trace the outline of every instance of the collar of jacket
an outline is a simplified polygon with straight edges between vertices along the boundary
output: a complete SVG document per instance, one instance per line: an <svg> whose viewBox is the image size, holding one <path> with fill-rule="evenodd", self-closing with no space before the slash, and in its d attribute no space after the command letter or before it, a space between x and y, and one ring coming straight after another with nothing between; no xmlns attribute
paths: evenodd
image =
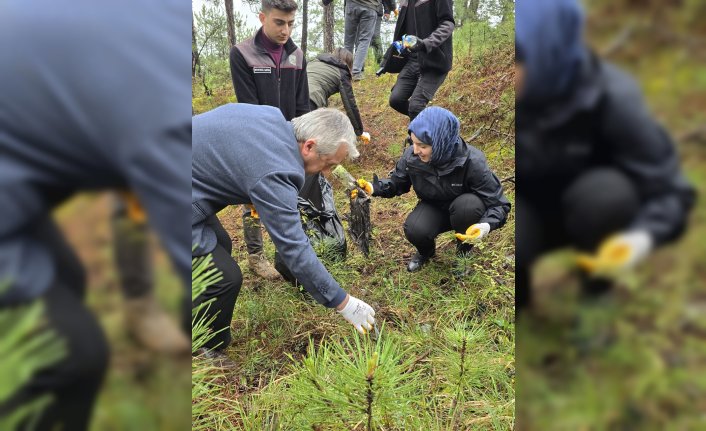
<svg viewBox="0 0 706 431"><path fill-rule="evenodd" d="M434 175L443 176L449 174L458 168L465 165L470 155L470 147L463 139L459 137L461 143L458 147L451 160L440 166L435 166L430 163L425 163L420 160L419 157L413 154L413 146L406 149L404 156L408 166L428 173Z"/></svg>
<svg viewBox="0 0 706 431"><path fill-rule="evenodd" d="M332 55L328 53L322 53L317 56L318 60L325 63L342 69L350 74L350 70L348 69L347 65L337 58Z"/></svg>
<svg viewBox="0 0 706 431"><path fill-rule="evenodd" d="M292 41L291 36L284 45L284 55L282 55L280 62L296 51L299 47ZM269 56L267 49L259 42L259 38L263 31L263 27L260 28L253 37L253 43L261 53L263 53Z"/></svg>
<svg viewBox="0 0 706 431"><path fill-rule="evenodd" d="M602 78L602 62L592 51L583 63L570 92L564 96L542 106L533 106L526 104L518 103L518 112L531 118L533 123L537 124L541 129L559 127L580 112L592 110L599 102L604 90Z"/></svg>

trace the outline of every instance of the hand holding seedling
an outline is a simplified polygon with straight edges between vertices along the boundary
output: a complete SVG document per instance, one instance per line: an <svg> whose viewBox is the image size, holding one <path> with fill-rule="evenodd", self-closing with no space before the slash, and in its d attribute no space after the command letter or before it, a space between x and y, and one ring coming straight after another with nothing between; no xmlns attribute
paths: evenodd
<svg viewBox="0 0 706 431"><path fill-rule="evenodd" d="M369 195L372 195L374 189L372 184L364 179L358 179L357 181L357 185L362 189Z"/></svg>
<svg viewBox="0 0 706 431"><path fill-rule="evenodd" d="M465 234L461 234L457 233L455 235L457 239L461 241L468 242L478 241L489 233L490 229L490 225L487 223L476 223L471 226L466 230Z"/></svg>

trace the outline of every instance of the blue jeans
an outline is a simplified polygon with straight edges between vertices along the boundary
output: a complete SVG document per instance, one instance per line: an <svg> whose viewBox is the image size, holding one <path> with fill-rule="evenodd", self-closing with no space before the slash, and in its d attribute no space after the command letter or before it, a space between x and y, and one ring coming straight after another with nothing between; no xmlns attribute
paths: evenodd
<svg viewBox="0 0 706 431"><path fill-rule="evenodd" d="M375 9L360 5L349 0L346 2L345 11L344 40L344 48L353 53L354 53L352 72L354 76L361 73L366 59L368 49L374 33L377 19L377 13Z"/></svg>

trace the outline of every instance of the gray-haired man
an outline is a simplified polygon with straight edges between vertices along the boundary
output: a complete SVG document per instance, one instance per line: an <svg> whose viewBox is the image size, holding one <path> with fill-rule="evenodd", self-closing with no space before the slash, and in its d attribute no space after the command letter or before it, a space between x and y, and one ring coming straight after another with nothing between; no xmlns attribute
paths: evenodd
<svg viewBox="0 0 706 431"><path fill-rule="evenodd" d="M313 298L326 307L334 308L361 333L373 328L375 312L368 304L346 293L333 278L318 259L302 227L297 206L297 197L307 175L329 170L346 159L358 157L355 132L346 115L334 109L319 109L287 122L279 111L271 107L242 104L228 104L192 118L192 241L195 256L212 254L214 265L224 274L224 279L208 288L196 302L200 303L215 298L208 313L216 317L211 329L218 331L225 328L206 347L213 349L225 349L231 341L229 329L235 303L242 283L240 268L231 255L231 241L215 215L228 205L253 204L285 264Z"/></svg>

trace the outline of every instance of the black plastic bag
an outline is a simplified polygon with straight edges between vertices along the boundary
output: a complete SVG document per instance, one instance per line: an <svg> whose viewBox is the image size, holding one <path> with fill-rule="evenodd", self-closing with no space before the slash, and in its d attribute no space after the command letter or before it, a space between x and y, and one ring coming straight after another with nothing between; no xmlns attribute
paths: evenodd
<svg viewBox="0 0 706 431"><path fill-rule="evenodd" d="M336 210L335 205L332 186L323 175L317 174L307 178L298 198L298 207L302 217L302 225L312 245L319 256L329 260L342 260L346 258L347 250L347 244L345 232L340 218ZM275 267L286 280L296 284L296 280L284 263L278 253L275 253Z"/></svg>
<svg viewBox="0 0 706 431"><path fill-rule="evenodd" d="M376 73L376 76L380 76L385 73L399 73L407 63L408 59L407 51L406 50L401 53L399 53L394 45L390 45L385 53L381 62L380 67Z"/></svg>

